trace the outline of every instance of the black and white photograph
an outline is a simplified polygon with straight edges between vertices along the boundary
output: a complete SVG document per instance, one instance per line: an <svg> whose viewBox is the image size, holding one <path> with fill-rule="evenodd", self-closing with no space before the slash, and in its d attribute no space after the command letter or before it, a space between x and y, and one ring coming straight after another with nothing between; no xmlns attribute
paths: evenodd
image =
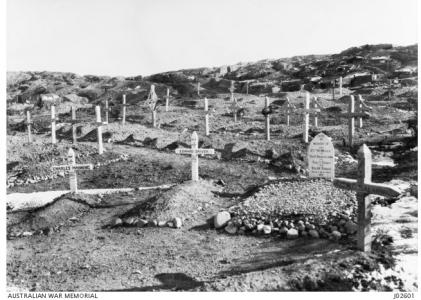
<svg viewBox="0 0 421 300"><path fill-rule="evenodd" d="M418 298L418 0L58 0L5 0L5 62L3 73L3 163L4 250L5 298L141 299L173 292L183 300L187 292L197 292L192 299L216 292L238 292L229 297L267 297L253 292L277 292L273 299L311 298L315 295L360 295L382 299Z"/></svg>

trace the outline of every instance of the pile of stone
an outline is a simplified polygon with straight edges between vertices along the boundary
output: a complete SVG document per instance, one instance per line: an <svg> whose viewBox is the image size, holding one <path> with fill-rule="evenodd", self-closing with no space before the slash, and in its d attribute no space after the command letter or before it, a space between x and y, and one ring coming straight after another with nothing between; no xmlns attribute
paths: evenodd
<svg viewBox="0 0 421 300"><path fill-rule="evenodd" d="M173 218L170 220L166 221L155 219L146 219L133 216L129 217L121 218L114 218L110 224L110 227L126 226L129 227L140 227L138 228L147 227L160 227L181 228L183 224L183 223L182 219L178 217Z"/></svg>
<svg viewBox="0 0 421 300"><path fill-rule="evenodd" d="M220 212L214 216L213 224L216 229L222 229L231 234L272 234L291 239L297 238L301 236L316 238L322 237L337 240L356 233L357 229L355 210L356 206L355 196L352 192L336 189L330 181L319 179L309 180L303 179L290 179L267 185L263 187L253 195L240 204L232 207L227 211Z"/></svg>

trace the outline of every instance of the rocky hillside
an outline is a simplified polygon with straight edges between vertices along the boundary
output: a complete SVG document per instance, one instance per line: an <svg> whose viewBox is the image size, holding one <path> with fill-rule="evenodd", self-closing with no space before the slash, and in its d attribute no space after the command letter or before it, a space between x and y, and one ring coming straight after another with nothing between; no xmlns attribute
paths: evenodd
<svg viewBox="0 0 421 300"><path fill-rule="evenodd" d="M359 47L353 47L333 55L318 55L298 56L273 60L263 60L251 63L240 63L233 65L210 68L187 69L156 74L146 77L139 76L133 77L117 77L86 75L82 76L72 73L46 72L7 72L7 102L33 104L41 107L47 102L67 101L75 103L88 103L96 104L108 98L112 103L116 101L121 102L121 94L127 94L128 103L138 103L146 98L150 85L154 83L159 97L163 97L166 93L166 87L170 88L171 96L175 98L197 97L197 86L200 81L200 95L212 98L218 93L227 93L233 79L236 93L244 93L248 92L255 95L266 94L273 96L282 96L282 92L299 90L303 88L310 91L314 89L330 89L334 83L337 87L339 76L343 77L343 85L362 94L361 89L369 93L375 87L389 84L389 79L394 78L393 84L407 86L417 86L417 45L401 47L395 47L390 44L366 45Z"/></svg>

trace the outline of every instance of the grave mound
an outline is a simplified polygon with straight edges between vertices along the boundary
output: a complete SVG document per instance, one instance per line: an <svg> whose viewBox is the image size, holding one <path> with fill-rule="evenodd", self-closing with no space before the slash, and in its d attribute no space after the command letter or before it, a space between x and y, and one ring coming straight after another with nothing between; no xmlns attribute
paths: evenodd
<svg viewBox="0 0 421 300"><path fill-rule="evenodd" d="M68 193L57 198L53 201L42 207L30 210L8 213L7 218L7 228L8 236L18 236L28 234L48 234L49 232L56 231L70 221L70 219L88 211L93 204L98 203L98 198L93 195Z"/></svg>
<svg viewBox="0 0 421 300"><path fill-rule="evenodd" d="M323 179L315 179L295 178L293 179L283 179L278 182L265 185L256 190L254 194L251 195L238 205L233 206L228 210L231 214L233 224L238 224L238 226L245 226L247 230L252 231L257 228L259 224L265 224L269 225L273 228L294 228L294 223L301 222L310 223L316 227L312 229L320 230L322 227L329 230L330 226L345 225L345 222L355 220L357 203L354 192L344 190L334 187L331 181Z"/></svg>
<svg viewBox="0 0 421 300"><path fill-rule="evenodd" d="M172 220L177 217L183 219L183 225L203 224L206 219L213 213L219 209L211 205L216 202L216 197L213 192L222 190L221 188L210 181L201 180L197 182L188 181L174 187L147 200L124 214L121 218L134 217L149 221L152 220L167 222Z"/></svg>

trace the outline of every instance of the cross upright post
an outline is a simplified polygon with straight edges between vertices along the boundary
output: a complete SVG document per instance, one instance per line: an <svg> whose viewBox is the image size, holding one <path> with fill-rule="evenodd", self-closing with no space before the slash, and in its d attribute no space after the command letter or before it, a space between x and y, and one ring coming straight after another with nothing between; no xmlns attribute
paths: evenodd
<svg viewBox="0 0 421 300"><path fill-rule="evenodd" d="M314 115L314 126L317 127L318 127L318 117L317 113L315 114ZM316 109L318 108L317 101L317 97L315 96L314 95L313 108Z"/></svg>
<svg viewBox="0 0 421 300"><path fill-rule="evenodd" d="M200 83L198 80L197 87L197 94L200 98Z"/></svg>
<svg viewBox="0 0 421 300"><path fill-rule="evenodd" d="M308 139L309 123L309 112L304 111L304 131L303 138L305 143L308 143ZM304 107L305 110L309 110L310 108L310 93L308 92L306 92Z"/></svg>
<svg viewBox="0 0 421 300"><path fill-rule="evenodd" d="M170 91L168 87L166 93L165 111L168 112L169 106Z"/></svg>
<svg viewBox="0 0 421 300"><path fill-rule="evenodd" d="M157 105L158 96L156 94L155 89L155 85L152 84L150 88L150 90L146 103L149 107L152 113L152 126L155 128L157 124L157 115L156 111Z"/></svg>
<svg viewBox="0 0 421 300"><path fill-rule="evenodd" d="M109 103L107 98L105 101L105 123L108 124L109 122Z"/></svg>
<svg viewBox="0 0 421 300"><path fill-rule="evenodd" d="M342 97L343 95L343 79L341 75L339 78L339 96Z"/></svg>
<svg viewBox="0 0 421 300"><path fill-rule="evenodd" d="M51 132L52 144L56 144L57 143L56 138L56 124L55 109L55 105L51 105Z"/></svg>
<svg viewBox="0 0 421 300"><path fill-rule="evenodd" d="M205 96L204 101L205 105L204 103L205 119L205 135L208 136L209 136L209 121L208 104L208 100Z"/></svg>
<svg viewBox="0 0 421 300"><path fill-rule="evenodd" d="M360 251L369 252L371 251L371 205L370 200L367 196L370 194L392 197L400 196L401 192L399 189L389 185L372 182L372 157L370 149L364 144L363 144L358 151L358 179L336 178L334 180L334 186L341 188L356 191L356 196L358 204L357 219L357 247Z"/></svg>
<svg viewBox="0 0 421 300"><path fill-rule="evenodd" d="M287 106L287 110L286 125L289 126L290 126L290 116L291 104L289 99L287 96L287 102L286 100Z"/></svg>
<svg viewBox="0 0 421 300"><path fill-rule="evenodd" d="M355 104L354 97L352 94L350 97L349 109L348 111L350 115L348 121L348 130L349 146L352 147L353 143L353 138L355 130L354 127L355 123L354 116L352 115L355 111Z"/></svg>
<svg viewBox="0 0 421 300"><path fill-rule="evenodd" d="M27 117L27 126L28 138L28 142L31 143L32 143L32 133L31 135L32 127L31 114L29 110L28 109L26 113Z"/></svg>
<svg viewBox="0 0 421 300"><path fill-rule="evenodd" d="M71 111L72 129L72 138L73 144L76 144L77 142L77 135L76 118L76 110L75 106L73 106L71 107Z"/></svg>
<svg viewBox="0 0 421 300"><path fill-rule="evenodd" d="M102 133L102 126L101 117L100 106L96 106L95 108L96 116L97 133L98 145L98 152L99 154L103 154L104 148L103 150Z"/></svg>
<svg viewBox="0 0 421 300"><path fill-rule="evenodd" d="M126 94L123 94L122 97L122 103L123 101L122 106L123 106L122 109L122 125L125 125L126 121L126 108L127 104L126 103Z"/></svg>
<svg viewBox="0 0 421 300"><path fill-rule="evenodd" d="M266 140L269 141L270 141L270 114L266 114L265 117L265 126ZM265 106L266 110L269 110L269 98L267 97L265 97Z"/></svg>

